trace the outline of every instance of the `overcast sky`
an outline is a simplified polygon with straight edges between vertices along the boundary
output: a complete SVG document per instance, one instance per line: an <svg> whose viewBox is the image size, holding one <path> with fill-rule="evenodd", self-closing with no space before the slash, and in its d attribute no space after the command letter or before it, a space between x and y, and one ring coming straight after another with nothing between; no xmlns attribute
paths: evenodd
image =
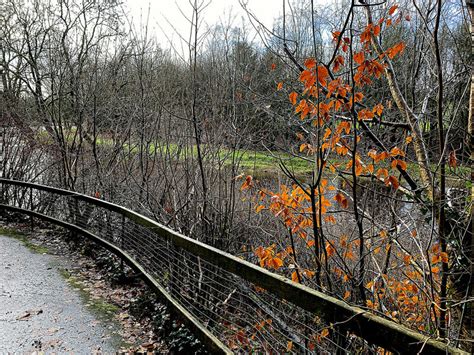
<svg viewBox="0 0 474 355"><path fill-rule="evenodd" d="M183 36L187 38L189 36L190 26L179 9L180 8L186 16L191 17L192 13L192 9L188 0L125 0L125 10L127 13L127 18L137 25L140 23L140 19L145 22L149 7L150 13L149 25L163 47L168 47L166 38L163 34L163 30L176 43L179 37L165 19L168 19L176 30ZM204 21L204 25L212 25L221 22L228 23L229 16L234 18L234 25L240 25L242 22L242 16L248 23L248 17L237 0L212 0L202 14ZM271 29L273 20L281 15L282 11L282 5L280 0L246 0L248 9L257 16L259 20L265 25Z"/></svg>

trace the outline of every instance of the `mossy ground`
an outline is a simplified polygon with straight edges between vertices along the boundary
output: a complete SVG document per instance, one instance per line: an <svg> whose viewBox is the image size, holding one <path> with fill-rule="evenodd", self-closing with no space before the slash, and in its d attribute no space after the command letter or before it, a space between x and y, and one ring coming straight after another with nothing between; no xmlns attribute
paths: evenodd
<svg viewBox="0 0 474 355"><path fill-rule="evenodd" d="M0 227L0 234L3 235L14 238L18 240L26 247L33 252L40 254L45 254L49 252L48 248L45 247L34 243L28 238L28 236L16 230L8 228L2 227Z"/></svg>
<svg viewBox="0 0 474 355"><path fill-rule="evenodd" d="M92 292L87 288L80 278L74 275L65 268L59 267L58 270L60 274L70 286L76 290L89 311L92 312L97 319L105 323L113 324L115 321L115 316L120 310L120 308L99 297L94 297ZM117 335L112 337L112 344L118 348L127 348L132 345L125 341L119 336Z"/></svg>

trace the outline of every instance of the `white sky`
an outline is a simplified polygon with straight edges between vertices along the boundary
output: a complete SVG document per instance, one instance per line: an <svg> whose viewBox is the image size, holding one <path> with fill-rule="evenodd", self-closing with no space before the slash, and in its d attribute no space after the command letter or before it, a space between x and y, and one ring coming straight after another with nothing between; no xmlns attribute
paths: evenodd
<svg viewBox="0 0 474 355"><path fill-rule="evenodd" d="M191 17L192 13L192 9L188 0L125 0L125 10L128 11L128 20L133 18L133 22L137 27L140 23L140 19L142 19L142 23L146 22L146 17L148 12L148 8L150 8L149 28L158 39L162 47L167 48L169 47L168 41L163 34L163 29L175 44L178 43L179 37L167 22L166 19L172 23L174 28L185 38L189 38L190 26L179 9L180 8L186 16ZM227 23L230 15L235 18L233 23L239 26L242 22L242 16L248 24L248 17L237 0L212 0L202 13L204 24L203 30L209 25L215 24L220 22ZM257 16L258 20L271 29L274 19L280 16L282 12L282 4L281 0L245 0L247 3L247 8Z"/></svg>

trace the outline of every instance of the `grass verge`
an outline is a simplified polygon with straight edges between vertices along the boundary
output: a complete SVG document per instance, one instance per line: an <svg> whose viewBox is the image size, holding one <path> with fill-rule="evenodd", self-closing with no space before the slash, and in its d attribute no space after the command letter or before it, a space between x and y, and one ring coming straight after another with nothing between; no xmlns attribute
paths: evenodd
<svg viewBox="0 0 474 355"><path fill-rule="evenodd" d="M45 254L49 252L48 248L45 247L40 245L35 244L29 240L28 236L16 230L10 228L0 227L0 234L3 235L19 240L23 245L33 252L40 254Z"/></svg>
<svg viewBox="0 0 474 355"><path fill-rule="evenodd" d="M79 277L75 276L65 268L59 267L58 270L63 279L73 288L77 291L83 303L92 314L99 320L104 323L113 324L115 323L115 316L120 310L119 306L114 305L99 297L94 297L88 288L84 284ZM132 345L125 341L122 337L115 333L111 338L112 346L119 348L127 348Z"/></svg>

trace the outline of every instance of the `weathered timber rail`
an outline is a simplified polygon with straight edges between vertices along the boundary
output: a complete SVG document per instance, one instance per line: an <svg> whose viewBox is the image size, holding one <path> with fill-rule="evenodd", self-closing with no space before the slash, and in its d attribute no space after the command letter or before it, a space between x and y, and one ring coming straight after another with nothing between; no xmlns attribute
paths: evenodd
<svg viewBox="0 0 474 355"><path fill-rule="evenodd" d="M180 234L148 218L119 205L82 194L39 184L5 179L1 179L0 210L21 213L64 227L101 245L122 259L144 279L176 315L180 317L209 350L215 353L226 353L247 351L308 353L364 350L369 353L376 352L378 347L397 353L464 353L447 344L411 330L402 325L348 304L343 301L294 282L232 255Z"/></svg>

